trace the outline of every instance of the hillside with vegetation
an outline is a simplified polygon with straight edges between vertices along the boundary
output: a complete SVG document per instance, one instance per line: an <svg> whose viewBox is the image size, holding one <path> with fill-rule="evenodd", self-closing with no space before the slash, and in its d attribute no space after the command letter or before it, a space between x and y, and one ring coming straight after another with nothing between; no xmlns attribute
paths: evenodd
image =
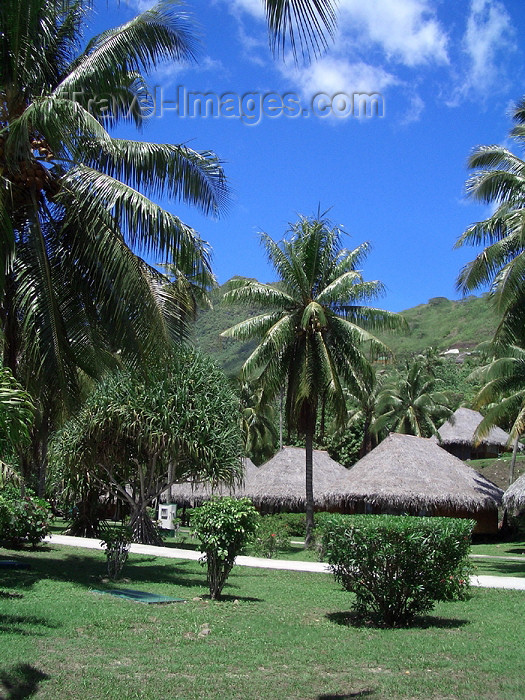
<svg viewBox="0 0 525 700"><path fill-rule="evenodd" d="M401 313L408 321L410 332L402 335L384 334L379 337L392 348L399 360L421 352L427 348L433 347L442 352L455 347L465 353L475 348L478 343L491 339L497 324L496 316L491 307L487 295L479 297L470 296L460 301L453 301L443 297L437 297ZM197 346L216 360L229 375L237 375L243 363L255 346L253 341L244 343L231 339L221 338L220 333L230 327L258 313L259 309L225 305L222 301L225 289L225 285L212 292L213 309L200 311L195 327L195 342Z"/></svg>

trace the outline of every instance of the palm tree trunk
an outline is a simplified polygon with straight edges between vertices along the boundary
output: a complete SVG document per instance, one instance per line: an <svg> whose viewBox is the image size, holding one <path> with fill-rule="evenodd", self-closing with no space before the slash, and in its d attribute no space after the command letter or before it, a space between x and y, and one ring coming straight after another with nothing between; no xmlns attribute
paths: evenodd
<svg viewBox="0 0 525 700"><path fill-rule="evenodd" d="M314 507L313 484L313 427L309 425L305 435L306 455L306 526L305 549L311 545L313 537L314 521Z"/></svg>
<svg viewBox="0 0 525 700"><path fill-rule="evenodd" d="M519 439L519 435L517 435L514 442L512 457L509 470L509 479L508 486L510 487L514 481L515 468L518 446Z"/></svg>

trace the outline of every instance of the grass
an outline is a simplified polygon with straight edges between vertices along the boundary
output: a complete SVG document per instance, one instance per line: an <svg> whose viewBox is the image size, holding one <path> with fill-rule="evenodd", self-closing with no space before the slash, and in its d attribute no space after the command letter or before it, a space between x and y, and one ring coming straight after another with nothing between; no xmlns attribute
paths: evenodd
<svg viewBox="0 0 525 700"><path fill-rule="evenodd" d="M493 538L483 541L478 541L473 544L471 551L474 556L478 554L499 557L523 557L523 562L506 562L495 559L486 560L474 559L475 573L481 575L525 576L525 538L520 535L511 540L497 540ZM316 549L305 550L299 542L300 538L294 536L289 549L277 552L274 558L279 559L299 561L319 561ZM198 550L198 541L190 536L190 529L186 527L181 527L176 538L168 534L164 541L164 545L169 548ZM54 522L51 529L54 534L61 534L67 526L66 521L58 518ZM249 549L245 554L254 555L253 551Z"/></svg>
<svg viewBox="0 0 525 700"><path fill-rule="evenodd" d="M467 464L504 490L508 488L509 469L512 458L512 453L505 453L496 459L490 458L471 460L466 460ZM516 480L520 476L525 473L525 455L518 455L516 460L514 476Z"/></svg>
<svg viewBox="0 0 525 700"><path fill-rule="evenodd" d="M187 599L187 603L157 606L142 605L93 593L88 589L99 586L105 568L103 553L48 544L35 552L0 552L1 556L14 556L32 564L32 570L0 573L0 676L5 698L37 697L43 699L112 698L243 699L287 700L369 697L374 698L462 698L485 697L504 700L525 697L522 667L522 623L525 613L525 592L475 589L470 601L439 604L433 613L409 629L385 630L354 626L349 611L352 599L327 575L235 567L225 589L226 600L217 603L206 599L205 571L195 562L132 555L124 573L130 581L125 586Z"/></svg>

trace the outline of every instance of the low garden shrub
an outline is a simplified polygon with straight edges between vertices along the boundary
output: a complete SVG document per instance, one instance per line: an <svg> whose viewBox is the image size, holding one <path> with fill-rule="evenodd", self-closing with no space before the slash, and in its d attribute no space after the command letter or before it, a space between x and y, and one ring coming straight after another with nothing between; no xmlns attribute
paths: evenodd
<svg viewBox="0 0 525 700"><path fill-rule="evenodd" d="M354 610L358 616L389 626L398 626L410 623L415 616L428 612L433 608L436 601L464 598L468 592L470 567L468 557L474 521L451 518L371 515L355 516L332 515L324 518L321 527L322 551L336 578L346 590L355 592Z"/></svg>
<svg viewBox="0 0 525 700"><path fill-rule="evenodd" d="M252 550L255 556L271 558L279 551L287 551L290 547L290 537L287 526L282 524L278 517L270 515L261 517L257 532L254 538Z"/></svg>
<svg viewBox="0 0 525 700"><path fill-rule="evenodd" d="M131 528L124 526L116 528L105 528L101 541L106 550L107 568L108 577L112 580L118 580L128 557L132 541L132 532Z"/></svg>
<svg viewBox="0 0 525 700"><path fill-rule="evenodd" d="M207 579L211 598L216 599L220 598L224 585L235 562L236 556L241 553L255 535L260 521L260 516L249 499L220 498L209 500L192 512L190 521L193 536L200 540L200 550L204 555L200 561L207 566Z"/></svg>
<svg viewBox="0 0 525 700"><path fill-rule="evenodd" d="M18 548L26 544L35 546L49 534L52 518L50 506L47 502L33 495L31 491L27 489L23 497L20 489L12 485L7 485L0 492L0 541L8 547Z"/></svg>

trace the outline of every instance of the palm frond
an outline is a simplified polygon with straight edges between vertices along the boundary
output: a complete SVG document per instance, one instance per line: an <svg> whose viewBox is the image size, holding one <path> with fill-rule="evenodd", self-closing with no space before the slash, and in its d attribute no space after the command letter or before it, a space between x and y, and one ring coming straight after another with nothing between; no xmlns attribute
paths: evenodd
<svg viewBox="0 0 525 700"><path fill-rule="evenodd" d="M331 0L264 0L268 24L270 32L270 44L273 51L284 55L287 44L289 42L293 55L297 58L299 47L303 58L309 59L311 54L318 56L322 54L327 46L327 36L333 38L336 26L335 2Z"/></svg>

